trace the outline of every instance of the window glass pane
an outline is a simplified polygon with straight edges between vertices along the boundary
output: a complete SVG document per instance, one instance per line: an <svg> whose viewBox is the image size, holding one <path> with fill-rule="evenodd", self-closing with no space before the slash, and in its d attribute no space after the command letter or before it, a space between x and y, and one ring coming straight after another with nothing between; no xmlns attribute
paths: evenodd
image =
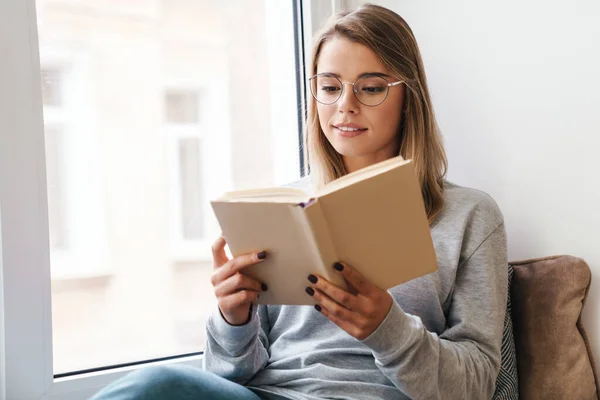
<svg viewBox="0 0 600 400"><path fill-rule="evenodd" d="M66 167L64 164L65 159L63 151L63 133L60 126L45 126L46 162L47 179L49 227L50 249L55 250L66 249L68 244L66 225L66 218L67 216L64 192L66 189L64 181Z"/></svg>
<svg viewBox="0 0 600 400"><path fill-rule="evenodd" d="M202 205L204 201L202 191L203 184L200 166L200 140L193 138L182 139L179 144L179 159L181 194L181 200L183 236L184 240L196 239L200 239L204 237L204 218Z"/></svg>
<svg viewBox="0 0 600 400"><path fill-rule="evenodd" d="M61 79L61 74L59 69L53 68L49 68L47 69L42 69L41 73L42 93L42 99L44 106L55 106L57 107L61 105L61 95L60 91Z"/></svg>
<svg viewBox="0 0 600 400"><path fill-rule="evenodd" d="M204 323L216 305L209 279L212 272L211 245L220 232L208 200L230 190L282 184L299 178L298 113L292 1L272 0L123 1L107 0L37 0L38 24L46 132L46 153L51 245L52 305L54 372L59 374L204 350Z"/></svg>

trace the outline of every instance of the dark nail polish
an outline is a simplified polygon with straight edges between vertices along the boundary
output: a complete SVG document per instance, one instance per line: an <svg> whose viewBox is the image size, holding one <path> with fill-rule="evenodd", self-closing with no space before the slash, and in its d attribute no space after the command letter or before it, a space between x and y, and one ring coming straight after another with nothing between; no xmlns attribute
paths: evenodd
<svg viewBox="0 0 600 400"><path fill-rule="evenodd" d="M266 258L266 252L264 251L262 251L257 254L257 258L260 260L262 260Z"/></svg>
<svg viewBox="0 0 600 400"><path fill-rule="evenodd" d="M314 307L317 311L321 312L322 309L320 305L316 304Z"/></svg>
<svg viewBox="0 0 600 400"><path fill-rule="evenodd" d="M342 264L338 262L335 262L333 266L335 270L342 272L344 268L343 264Z"/></svg>
<svg viewBox="0 0 600 400"><path fill-rule="evenodd" d="M315 295L314 294L314 290L310 287L306 287L306 290L305 288L306 293L310 295L311 296Z"/></svg>
<svg viewBox="0 0 600 400"><path fill-rule="evenodd" d="M263 291L267 291L268 287L265 283L261 283L261 287Z"/></svg>
<svg viewBox="0 0 600 400"><path fill-rule="evenodd" d="M315 276L311 274L308 277L308 279L311 283L316 284L318 280L319 279Z"/></svg>

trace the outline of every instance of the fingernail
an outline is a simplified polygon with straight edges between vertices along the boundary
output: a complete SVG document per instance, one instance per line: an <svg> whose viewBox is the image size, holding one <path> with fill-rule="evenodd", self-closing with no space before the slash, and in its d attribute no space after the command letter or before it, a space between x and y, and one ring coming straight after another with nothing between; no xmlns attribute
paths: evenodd
<svg viewBox="0 0 600 400"><path fill-rule="evenodd" d="M305 288L306 293L310 295L311 296L315 295L314 294L314 290L310 287L306 287L306 290Z"/></svg>
<svg viewBox="0 0 600 400"><path fill-rule="evenodd" d="M266 252L264 251L262 251L257 254L257 258L260 260L262 260L266 258Z"/></svg>
<svg viewBox="0 0 600 400"><path fill-rule="evenodd" d="M261 283L261 287L263 291L267 291L268 287L265 283Z"/></svg>
<svg viewBox="0 0 600 400"><path fill-rule="evenodd" d="M310 274L307 279L312 283L315 284L317 283L318 279L317 277L311 274Z"/></svg>
<svg viewBox="0 0 600 400"><path fill-rule="evenodd" d="M341 263L337 262L336 261L333 266L335 270L336 268L336 270L341 272L342 270L343 272L344 267Z"/></svg>
<svg viewBox="0 0 600 400"><path fill-rule="evenodd" d="M322 309L320 305L316 304L314 307L317 311L321 312Z"/></svg>

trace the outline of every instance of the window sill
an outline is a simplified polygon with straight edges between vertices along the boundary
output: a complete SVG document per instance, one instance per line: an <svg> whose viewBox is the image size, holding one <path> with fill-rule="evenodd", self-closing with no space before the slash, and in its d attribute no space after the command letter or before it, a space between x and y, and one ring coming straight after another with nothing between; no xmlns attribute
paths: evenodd
<svg viewBox="0 0 600 400"><path fill-rule="evenodd" d="M154 365L183 364L193 366L198 368L202 368L202 363L203 355L197 355L164 361L141 363L130 366L113 368L102 371L77 374L72 376L57 378L53 379L53 385L44 398L50 400L74 400L91 397L103 387L109 384L128 373L141 368Z"/></svg>

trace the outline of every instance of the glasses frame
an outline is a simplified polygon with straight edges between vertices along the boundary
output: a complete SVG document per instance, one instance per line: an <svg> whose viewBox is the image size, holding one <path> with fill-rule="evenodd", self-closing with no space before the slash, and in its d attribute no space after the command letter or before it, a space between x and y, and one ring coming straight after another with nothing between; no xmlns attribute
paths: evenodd
<svg viewBox="0 0 600 400"><path fill-rule="evenodd" d="M401 80L394 82L389 82L384 76L374 75L366 75L359 78L354 82L342 81L337 77L329 73L321 73L315 75L308 79L309 87L311 94L316 101L321 104L326 105L332 105L338 102L341 97L343 96L345 88L345 84L349 84L353 87L352 91L354 95L358 102L367 107L375 107L382 104L387 98L389 94L390 87L396 86L402 83L406 82ZM359 80L368 77L375 77L383 79L387 82L386 93L384 98L378 103L374 105L366 104L359 99L355 85ZM312 85L311 81L320 76L325 76L336 79L339 82L342 89L341 90L338 97L334 101L330 103L326 103L319 100L313 91Z"/></svg>

